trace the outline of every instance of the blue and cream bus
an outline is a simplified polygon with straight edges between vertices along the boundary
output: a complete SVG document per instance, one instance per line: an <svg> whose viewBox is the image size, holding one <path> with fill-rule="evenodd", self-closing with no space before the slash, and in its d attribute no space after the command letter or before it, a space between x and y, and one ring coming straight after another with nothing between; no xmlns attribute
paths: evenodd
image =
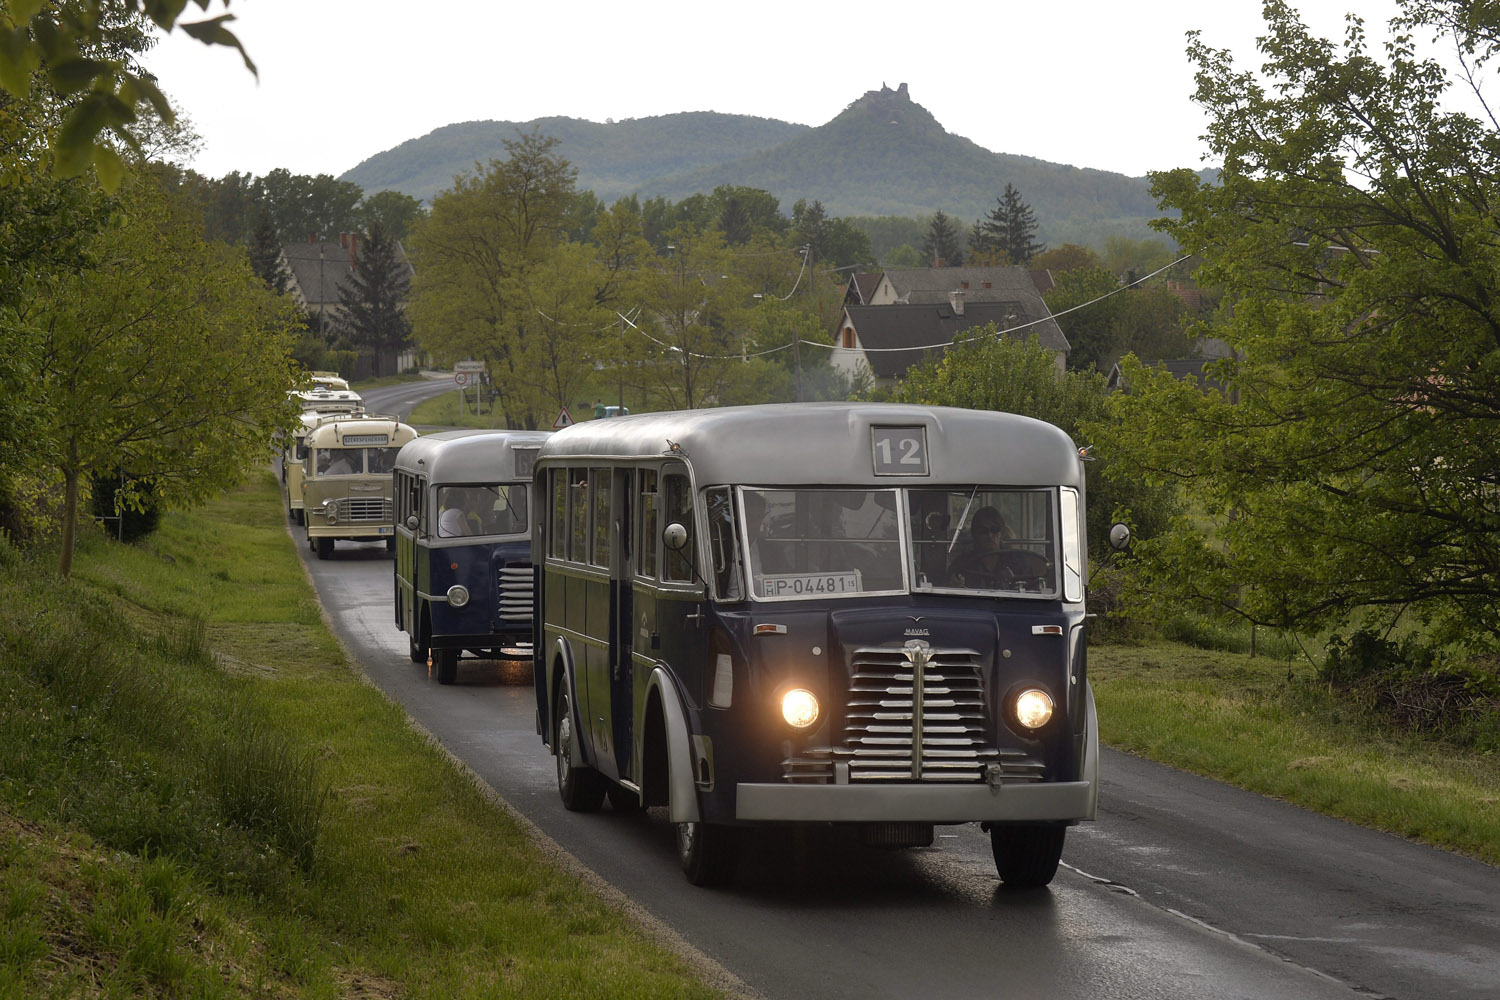
<svg viewBox="0 0 1500 1000"><path fill-rule="evenodd" d="M533 577L528 496L535 457L550 431L458 430L424 435L405 445L397 456L393 473L396 534L394 580L395 622L408 634L412 661L430 664L440 684L455 682L459 658L466 649L480 656L499 657L508 649L530 648L533 636Z"/></svg>
<svg viewBox="0 0 1500 1000"><path fill-rule="evenodd" d="M575 424L550 436L537 459L533 551L538 568L538 626L534 670L540 735L555 756L558 790L568 809L588 811L603 804L666 806L687 878L704 885L732 875L745 828L771 824L850 824L871 846L929 846L936 825L979 822L989 831L998 872L1012 886L1045 885L1055 874L1068 826L1096 816L1098 733L1085 657L1084 473L1075 443L1053 425L1012 414L910 405L809 403L644 414Z"/></svg>

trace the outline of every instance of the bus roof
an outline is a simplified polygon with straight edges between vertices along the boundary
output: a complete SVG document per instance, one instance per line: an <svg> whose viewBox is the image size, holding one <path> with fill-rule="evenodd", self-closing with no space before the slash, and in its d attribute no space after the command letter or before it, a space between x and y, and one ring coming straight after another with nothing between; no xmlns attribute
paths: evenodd
<svg viewBox="0 0 1500 1000"><path fill-rule="evenodd" d="M515 448L539 448L554 432L540 430L470 429L438 432L421 436L404 446L396 457L395 469L427 475L432 483L494 483L527 480L531 478L529 462L518 475L513 452Z"/></svg>
<svg viewBox="0 0 1500 1000"><path fill-rule="evenodd" d="M356 392L346 389L342 390L323 388L312 388L303 390L292 391L289 395L294 396L304 410L309 410L329 412L336 411L347 411L363 407L363 398Z"/></svg>
<svg viewBox="0 0 1500 1000"><path fill-rule="evenodd" d="M416 429L390 416L359 414L333 414L321 416L317 424L307 432L306 442L309 447L322 448L342 447L345 436L385 435L385 446L400 446L417 437ZM355 446L372 445L376 442L364 441Z"/></svg>
<svg viewBox="0 0 1500 1000"><path fill-rule="evenodd" d="M1056 426L1033 418L1003 412L901 404L832 402L771 404L641 414L579 422L555 433L543 448L538 461L661 457L675 452L692 465L697 484L902 486L987 483L1017 485L1082 485L1083 471L1078 451L1069 437ZM879 475L874 471L874 428L924 428L928 461L926 475Z"/></svg>

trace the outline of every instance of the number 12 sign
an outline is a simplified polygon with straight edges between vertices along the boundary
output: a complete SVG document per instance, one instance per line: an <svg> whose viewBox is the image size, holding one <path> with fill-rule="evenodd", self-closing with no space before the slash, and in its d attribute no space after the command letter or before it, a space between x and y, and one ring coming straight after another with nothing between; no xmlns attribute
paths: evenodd
<svg viewBox="0 0 1500 1000"><path fill-rule="evenodd" d="M878 427L872 427L873 474L879 476L929 476L928 456L925 427Z"/></svg>

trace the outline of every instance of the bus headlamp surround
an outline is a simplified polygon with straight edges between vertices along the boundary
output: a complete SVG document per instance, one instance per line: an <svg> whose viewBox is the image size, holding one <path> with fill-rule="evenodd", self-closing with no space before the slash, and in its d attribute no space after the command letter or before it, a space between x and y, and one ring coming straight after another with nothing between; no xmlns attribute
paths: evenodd
<svg viewBox="0 0 1500 1000"><path fill-rule="evenodd" d="M1028 730L1037 730L1045 726L1054 714L1054 703L1052 697L1045 691L1034 687L1025 689L1015 696L1012 707L1015 720Z"/></svg>
<svg viewBox="0 0 1500 1000"><path fill-rule="evenodd" d="M797 729L808 729L818 721L820 710L818 699L813 693L805 688L795 687L783 692L780 699L781 714L786 723Z"/></svg>
<svg viewBox="0 0 1500 1000"><path fill-rule="evenodd" d="M447 592L448 602L452 607L459 608L466 606L470 599L470 594L466 587L457 584L450 587Z"/></svg>

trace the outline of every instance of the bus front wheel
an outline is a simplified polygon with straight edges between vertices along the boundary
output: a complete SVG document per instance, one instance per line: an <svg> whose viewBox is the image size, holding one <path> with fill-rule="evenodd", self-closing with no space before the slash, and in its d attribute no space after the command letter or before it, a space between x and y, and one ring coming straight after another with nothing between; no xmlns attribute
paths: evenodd
<svg viewBox="0 0 1500 1000"><path fill-rule="evenodd" d="M451 685L456 682L458 659L461 651L456 649L432 649L432 661L436 671L438 682L443 685Z"/></svg>
<svg viewBox="0 0 1500 1000"><path fill-rule="evenodd" d="M580 763L582 755L577 741L569 698L565 689L558 693L557 707L555 758L558 790L564 805L569 811L596 812L602 804L606 791L602 777L594 770Z"/></svg>
<svg viewBox="0 0 1500 1000"><path fill-rule="evenodd" d="M990 830L992 852L1000 878L1008 886L1014 888L1033 888L1048 885L1053 878L1059 863L1065 839L1066 827L1061 825L1015 826L993 825Z"/></svg>
<svg viewBox="0 0 1500 1000"><path fill-rule="evenodd" d="M690 883L700 886L721 885L732 877L739 861L739 830L730 826L700 822L684 822L676 825L676 836L679 858L683 870Z"/></svg>
<svg viewBox="0 0 1500 1000"><path fill-rule="evenodd" d="M318 537L316 540L316 550L317 558L321 560L326 560L330 558L334 550L334 539L327 537Z"/></svg>

